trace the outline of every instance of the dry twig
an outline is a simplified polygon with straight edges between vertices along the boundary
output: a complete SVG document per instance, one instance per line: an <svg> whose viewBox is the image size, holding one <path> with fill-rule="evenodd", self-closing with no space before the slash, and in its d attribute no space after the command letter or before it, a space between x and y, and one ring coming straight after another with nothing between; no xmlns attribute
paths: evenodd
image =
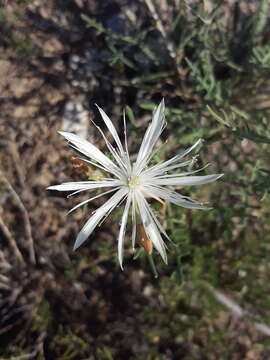
<svg viewBox="0 0 270 360"><path fill-rule="evenodd" d="M25 186L25 176L23 171L20 165L21 163L20 155L19 154L16 144L15 138L15 134L13 134L14 141L9 141L8 145L8 149L11 157L12 157L14 166L18 177L18 181L21 187L24 188Z"/></svg>
<svg viewBox="0 0 270 360"><path fill-rule="evenodd" d="M28 213L23 203L18 195L8 180L5 176L2 170L0 168L0 177L4 183L7 187L14 200L16 203L22 214L24 225L27 241L30 259L30 263L35 264L36 262L35 255L34 246L30 221Z"/></svg>
<svg viewBox="0 0 270 360"><path fill-rule="evenodd" d="M231 313L233 315L237 318L242 318L240 319L246 320L254 326L258 331L264 335L269 336L270 336L270 327L266 324L253 321L252 320L253 316L247 312L247 311L242 308L233 300L228 297L220 291L213 288L211 285L207 284L206 286L207 288L219 302L227 308Z"/></svg>
<svg viewBox="0 0 270 360"><path fill-rule="evenodd" d="M165 44L169 53L170 56L173 60L176 66L176 68L179 72L179 70L177 62L177 55L173 44L169 39L166 32L161 19L160 18L158 12L157 12L153 3L152 0L144 0L144 1L147 6L150 13L156 24L157 29L159 30L165 41Z"/></svg>
<svg viewBox="0 0 270 360"><path fill-rule="evenodd" d="M11 233L8 228L4 222L4 221L0 214L0 228L2 231L5 237L8 241L13 251L16 258L21 264L25 264L25 262L21 253Z"/></svg>

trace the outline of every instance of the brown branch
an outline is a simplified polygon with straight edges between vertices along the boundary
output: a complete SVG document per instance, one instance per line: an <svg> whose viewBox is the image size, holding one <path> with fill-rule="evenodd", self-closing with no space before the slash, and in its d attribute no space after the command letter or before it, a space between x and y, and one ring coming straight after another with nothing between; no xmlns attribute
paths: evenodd
<svg viewBox="0 0 270 360"><path fill-rule="evenodd" d="M176 66L176 69L179 70L176 58L177 60L177 55L173 44L169 39L166 32L161 19L160 18L152 1L153 0L144 0L145 3L150 13L156 24L156 26L159 31L163 37L165 41L165 44L169 53L170 56L173 60Z"/></svg>
<svg viewBox="0 0 270 360"><path fill-rule="evenodd" d="M21 163L21 161L19 153L16 145L16 141L15 140L8 143L8 149L11 156L13 160L14 167L18 177L18 181L21 187L24 188L25 186L25 176L22 169L20 165ZM15 136L16 135L12 136L15 137Z"/></svg>
<svg viewBox="0 0 270 360"><path fill-rule="evenodd" d="M8 228L4 222L4 221L0 214L0 228L2 231L5 237L8 241L13 251L16 258L21 264L25 265L25 262L21 253L14 238Z"/></svg>
<svg viewBox="0 0 270 360"><path fill-rule="evenodd" d="M3 251L0 250L0 271L3 273L8 272L12 267L12 265L6 261L5 256L3 252Z"/></svg>
<svg viewBox="0 0 270 360"><path fill-rule="evenodd" d="M18 195L8 180L5 176L2 170L0 168L0 176L7 187L14 200L16 203L22 214L24 225L27 241L30 259L30 263L35 264L36 262L35 255L34 246L30 221L28 213L23 203Z"/></svg>
<svg viewBox="0 0 270 360"><path fill-rule="evenodd" d="M254 317L245 310L242 308L233 300L220 291L215 289L209 284L205 284L206 288L211 292L216 299L218 301L229 310L231 314L237 318L242 319L245 321L247 321L256 328L259 332L263 334L263 335L270 336L270 328L267 324L257 322L253 320Z"/></svg>

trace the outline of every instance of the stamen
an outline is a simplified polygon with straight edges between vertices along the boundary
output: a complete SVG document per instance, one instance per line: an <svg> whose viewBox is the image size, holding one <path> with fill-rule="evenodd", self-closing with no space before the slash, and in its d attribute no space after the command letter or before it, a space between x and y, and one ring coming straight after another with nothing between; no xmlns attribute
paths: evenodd
<svg viewBox="0 0 270 360"><path fill-rule="evenodd" d="M130 176L127 181L127 185L131 188L133 189L141 183L140 178L139 176Z"/></svg>

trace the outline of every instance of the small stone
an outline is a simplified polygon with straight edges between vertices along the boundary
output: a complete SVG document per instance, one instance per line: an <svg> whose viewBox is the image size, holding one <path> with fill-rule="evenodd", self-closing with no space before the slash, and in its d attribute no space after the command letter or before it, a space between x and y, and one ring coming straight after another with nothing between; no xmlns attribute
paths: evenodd
<svg viewBox="0 0 270 360"><path fill-rule="evenodd" d="M42 47L44 55L50 57L58 55L64 51L64 47L62 43L55 37L53 38L51 38L44 42L43 46Z"/></svg>
<svg viewBox="0 0 270 360"><path fill-rule="evenodd" d="M69 100L66 104L62 121L62 130L69 132L75 133L77 135L83 138L87 137L88 128L89 124L89 113L83 108L82 104Z"/></svg>

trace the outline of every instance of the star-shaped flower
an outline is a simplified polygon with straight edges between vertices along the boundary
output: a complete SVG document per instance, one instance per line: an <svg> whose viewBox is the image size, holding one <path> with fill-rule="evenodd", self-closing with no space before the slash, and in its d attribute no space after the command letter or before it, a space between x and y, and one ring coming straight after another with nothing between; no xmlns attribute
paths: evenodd
<svg viewBox="0 0 270 360"><path fill-rule="evenodd" d="M224 174L217 174L202 176L194 176L194 174L202 169L177 173L170 172L192 164L194 158L183 162L179 162L201 143L201 138L195 144L186 150L179 153L170 159L152 166L148 166L153 154L154 147L165 126L165 107L163 99L154 113L152 121L148 127L143 139L135 161L131 162L127 146L126 125L124 117L124 146L122 143L112 122L102 109L98 107L100 114L115 142L116 148L112 145L99 128L111 156L112 160L91 143L74 134L61 131L59 132L70 144L76 150L83 155L82 160L110 174L110 176L96 181L67 182L60 185L51 186L47 189L62 191L74 191L72 195L87 190L106 188L110 189L86 200L75 206L70 212L105 194L114 193L103 205L94 211L77 236L74 248L75 250L84 243L99 223L113 211L117 205L125 201L118 239L118 257L121 268L123 268L123 248L128 216L131 209L132 229L132 247L135 248L137 227L139 228L141 237L158 251L166 264L167 262L166 248L161 234L168 238L168 236L145 198L153 198L157 200L165 200L182 207L194 209L203 209L208 210L209 208L171 189L166 186L181 186L200 185L212 182L220 178Z"/></svg>

